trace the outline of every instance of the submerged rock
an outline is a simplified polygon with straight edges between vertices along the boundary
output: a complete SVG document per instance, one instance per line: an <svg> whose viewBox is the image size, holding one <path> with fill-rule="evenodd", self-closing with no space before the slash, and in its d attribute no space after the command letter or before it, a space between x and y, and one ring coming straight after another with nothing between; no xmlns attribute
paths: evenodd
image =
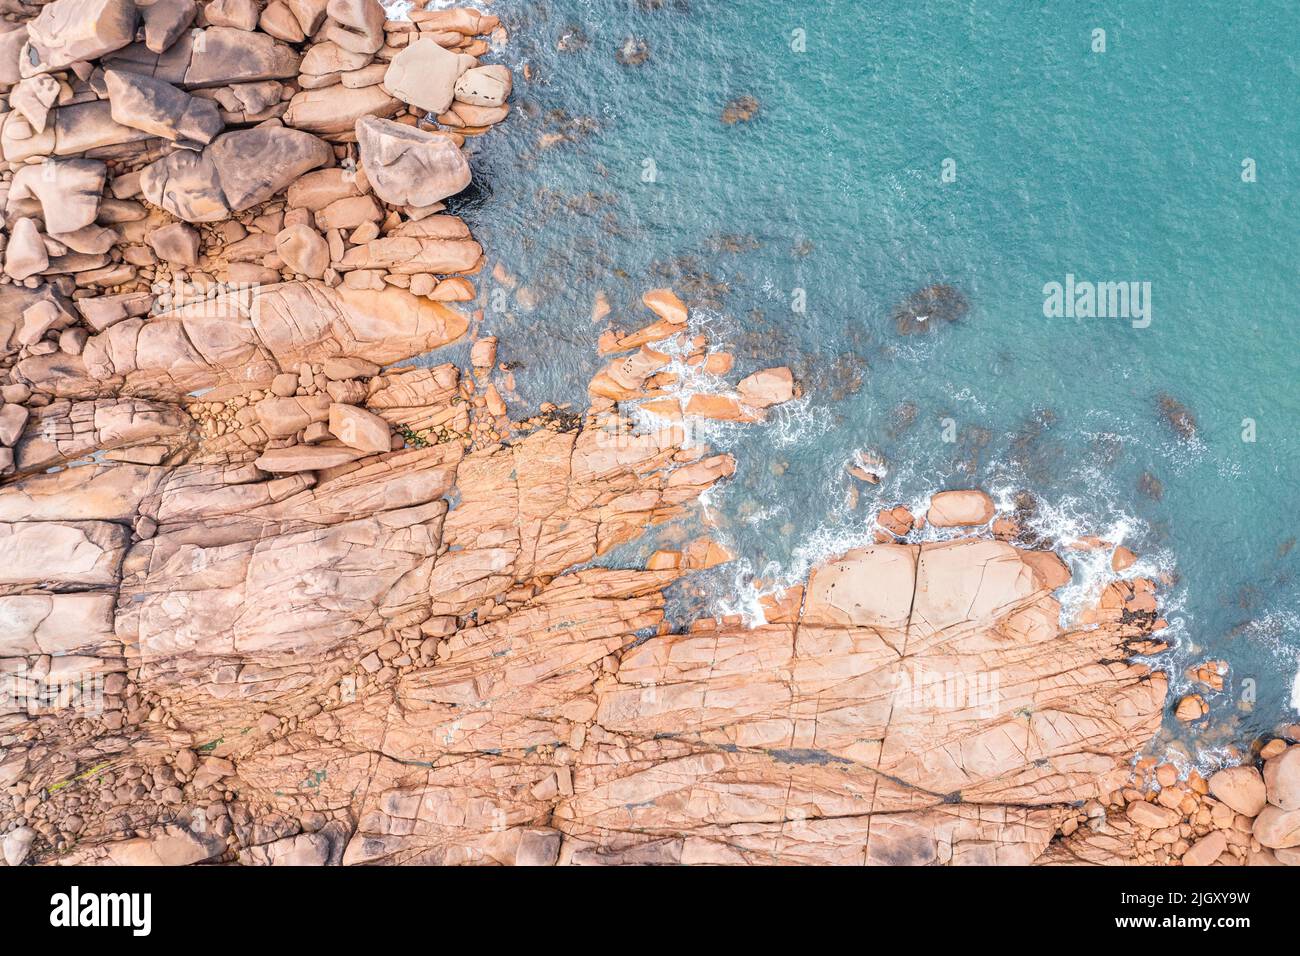
<svg viewBox="0 0 1300 956"><path fill-rule="evenodd" d="M899 333L904 335L921 334L931 332L945 324L957 321L965 316L969 308L967 298L956 288L946 285L933 285L917 291L894 310L893 320Z"/></svg>

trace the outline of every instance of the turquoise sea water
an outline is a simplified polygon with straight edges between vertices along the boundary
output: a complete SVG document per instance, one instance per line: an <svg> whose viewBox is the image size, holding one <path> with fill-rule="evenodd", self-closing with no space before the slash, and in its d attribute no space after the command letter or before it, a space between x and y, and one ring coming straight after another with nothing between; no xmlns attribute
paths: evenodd
<svg viewBox="0 0 1300 956"><path fill-rule="evenodd" d="M670 283L736 356L738 373L789 363L808 395L764 426L718 429L710 438L739 457L738 477L709 498L708 530L741 557L683 590L681 613L698 606L745 609L750 577L798 580L815 561L859 540L878 505L922 501L938 487L986 486L1008 503L1023 488L1040 497L1039 528L1111 536L1144 556L1138 570L1171 574L1164 610L1173 622L1175 701L1186 663L1225 656L1234 666L1226 692L1213 696L1207 741L1240 740L1296 716L1292 696L1300 648L1296 481L1300 471L1300 310L1296 299L1300 238L1300 8L1292 2L967 2L771 4L754 0L555 0L539 3L502 0L494 5L512 33L503 56L517 74L512 118L475 144L476 187L457 204L488 251L527 291L498 299L484 330L503 337L502 359L516 362L522 413L546 398L583 404L585 383L600 366L589 310L598 289L610 296L613 325L631 330L649 318L636 302L644 289ZM1044 283L1078 280L1150 282L1151 320L1044 318ZM915 290L941 282L960 291L968 312L921 335L900 335L892 314ZM874 449L890 462L885 480L849 508L845 466L855 449ZM1161 410L1166 395L1195 416L1195 436L1180 435ZM724 107L745 94L760 104L751 121L725 125ZM615 56L629 36L646 41L648 60L627 66ZM655 545L652 537L612 559L633 561ZM806 289L807 312L791 311L794 289ZM1093 52L1094 29L1106 30L1106 52ZM1255 161L1256 182L1243 182L1243 159ZM1256 441L1243 441L1244 419L1253 419ZM955 181L943 182L944 160L955 162ZM648 159L658 181L642 181ZM807 50L791 49L801 29Z"/></svg>

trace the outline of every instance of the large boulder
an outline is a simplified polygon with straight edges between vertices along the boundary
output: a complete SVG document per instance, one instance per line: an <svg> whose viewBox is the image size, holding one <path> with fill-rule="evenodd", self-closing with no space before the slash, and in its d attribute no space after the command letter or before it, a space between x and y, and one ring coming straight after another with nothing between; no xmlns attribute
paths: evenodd
<svg viewBox="0 0 1300 956"><path fill-rule="evenodd" d="M214 100L190 96L168 83L138 74L109 70L104 75L114 121L170 140L186 139L205 144L209 143L224 129L219 106Z"/></svg>
<svg viewBox="0 0 1300 956"><path fill-rule="evenodd" d="M394 57L384 76L384 86L405 103L436 114L444 112L454 100L458 80L475 62L472 57L447 50L430 38L421 38L410 44Z"/></svg>
<svg viewBox="0 0 1300 956"><path fill-rule="evenodd" d="M498 64L470 68L462 74L456 82L454 91L456 101L480 107L495 108L503 106L509 97L512 87L512 76L508 67Z"/></svg>
<svg viewBox="0 0 1300 956"><path fill-rule="evenodd" d="M92 60L127 46L134 41L138 13L134 0L56 0L42 8L38 16L28 24L28 45L20 61L21 72L27 76L54 71L78 62Z"/></svg>
<svg viewBox="0 0 1300 956"><path fill-rule="evenodd" d="M1263 779L1267 789L1267 799L1269 803L1285 811L1293 811L1300 810L1300 745L1294 745L1264 763Z"/></svg>
<svg viewBox="0 0 1300 956"><path fill-rule="evenodd" d="M374 54L383 46L385 38L384 25L386 15L383 6L376 0L329 0L326 7L327 19L321 32L321 38L335 43L347 51L363 54Z"/></svg>
<svg viewBox="0 0 1300 956"><path fill-rule="evenodd" d="M141 189L148 200L187 222L207 222L219 220L271 198L303 174L332 161L333 153L327 144L308 133L282 127L264 126L223 134L200 153L180 150L146 167L141 174Z"/></svg>
<svg viewBox="0 0 1300 956"><path fill-rule="evenodd" d="M303 90L295 94L283 116L286 125L326 137L351 133L362 117L391 116L397 113L401 106L400 101L388 94L380 84L351 90L338 84L321 89Z"/></svg>
<svg viewBox="0 0 1300 956"><path fill-rule="evenodd" d="M1266 804L1266 794L1265 783L1258 770L1248 766L1236 766L1219 771L1211 776L1208 783L1210 793L1237 813L1250 817L1256 817Z"/></svg>
<svg viewBox="0 0 1300 956"><path fill-rule="evenodd" d="M134 43L104 60L105 68L140 73L189 89L293 78L297 76L301 57L295 48L268 35L224 26L211 26L205 29L184 32L162 54L146 43Z"/></svg>
<svg viewBox="0 0 1300 956"><path fill-rule="evenodd" d="M398 123L372 117L364 117L357 121L355 128L362 164L375 193L383 200L395 205L429 206L459 192L471 183L471 173L465 157L452 139L444 135L426 132Z"/></svg>
<svg viewBox="0 0 1300 956"><path fill-rule="evenodd" d="M30 198L40 201L47 233L70 233L94 223L100 206L107 168L103 161L83 159L49 159L39 165L25 165L15 174L9 191L8 204Z"/></svg>
<svg viewBox="0 0 1300 956"><path fill-rule="evenodd" d="M1254 836L1263 846L1275 849L1300 847L1300 811L1285 811L1273 805L1269 805L1264 808L1255 819L1252 830Z"/></svg>
<svg viewBox="0 0 1300 956"><path fill-rule="evenodd" d="M932 497L926 520L935 527L952 527L982 525L991 520L995 512L995 506L989 495L979 490L941 491Z"/></svg>

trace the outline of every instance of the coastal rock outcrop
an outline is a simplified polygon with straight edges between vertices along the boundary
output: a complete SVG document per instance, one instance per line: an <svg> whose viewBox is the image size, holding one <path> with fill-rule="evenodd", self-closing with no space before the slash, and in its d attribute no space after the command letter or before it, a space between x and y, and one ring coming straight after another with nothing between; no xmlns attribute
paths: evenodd
<svg viewBox="0 0 1300 956"><path fill-rule="evenodd" d="M0 825L8 865L812 863L972 864L1134 859L1159 844L1191 864L1239 857L1245 830L1278 861L1300 843L1293 745L1273 749L1258 782L1242 769L1193 797L1165 773L1148 792L1136 789L1130 757L1154 735L1166 711L1167 677L1142 661L1163 649L1154 580L1114 578L1077 624L1064 625L1055 591L1072 578L1060 557L990 536L994 502L975 489L936 494L925 527L904 506L885 508L866 526L884 537L818 565L800 586L761 595L756 616L674 620L667 590L732 557L725 541L699 536L644 563L609 560L652 528L694 517L701 498L747 465L687 439L693 418L757 423L804 389L785 365L735 375L672 289L645 293L652 324L603 332L587 410L545 404L523 415L506 342L486 334L476 281L484 250L441 203L471 182L463 142L508 115L511 73L489 59L498 18L472 9L413 10L409 21L388 20L376 0L229 2L53 0L1 47L0 84L22 89L0 131L8 193L0 326ZM474 331L468 369L419 358ZM965 303L945 292L911 301L908 321L936 302L954 319Z"/></svg>

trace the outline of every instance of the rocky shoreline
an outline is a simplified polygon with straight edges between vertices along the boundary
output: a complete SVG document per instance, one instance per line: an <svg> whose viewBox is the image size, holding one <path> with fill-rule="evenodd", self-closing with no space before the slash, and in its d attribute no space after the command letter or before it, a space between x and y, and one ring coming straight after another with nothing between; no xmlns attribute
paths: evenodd
<svg viewBox="0 0 1300 956"><path fill-rule="evenodd" d="M1157 732L1167 709L1165 675L1136 660L1163 650L1155 580L1118 576L1077 624L1063 629L1055 591L1070 581L1070 569L977 490L940 492L922 515L894 506L876 516L876 541L814 569L804 586L764 599L764 624L708 618L676 630L665 621L666 588L731 556L707 537L653 555L643 569L603 569L592 560L693 509L739 463L688 440L693 419L756 422L802 389L783 366L732 379L732 361L691 326L688 305L666 288L644 294L649 324L602 301L593 317L608 321L586 411L547 406L513 420L514 380L478 310L483 250L444 202L471 184L473 140L509 116L512 74L492 58L507 36L496 17L469 9L412 12L410 21L388 21L375 0L56 0L10 6L0 38L5 219L0 324L0 827L6 864L73 864L1120 863L1300 863L1300 746L1271 740L1259 761L1202 778L1134 757ZM475 340L467 368L396 364L466 337ZM686 396L674 387L694 368L724 384ZM921 527L945 529L943 540L918 540ZM1112 548L1117 572L1134 557Z"/></svg>

